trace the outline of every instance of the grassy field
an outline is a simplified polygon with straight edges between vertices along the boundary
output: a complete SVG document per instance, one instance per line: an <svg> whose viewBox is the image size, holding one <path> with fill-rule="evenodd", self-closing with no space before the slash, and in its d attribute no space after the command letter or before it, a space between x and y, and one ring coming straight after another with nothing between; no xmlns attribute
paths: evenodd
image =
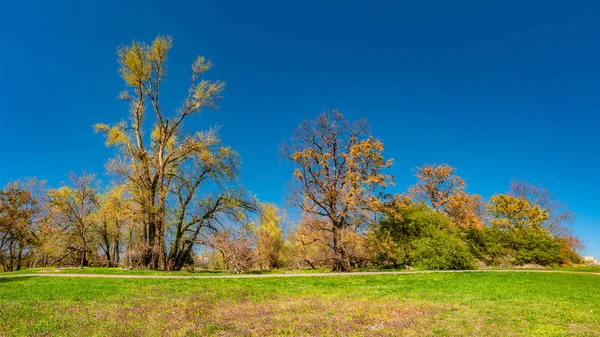
<svg viewBox="0 0 600 337"><path fill-rule="evenodd" d="M350 277L242 279L129 279L24 277L0 278L0 335L119 336L180 336L261 336L276 335L299 336L407 336L438 335L525 336L554 335L597 336L600 332L600 276L569 273L495 273L376 275L358 275Z"/></svg>

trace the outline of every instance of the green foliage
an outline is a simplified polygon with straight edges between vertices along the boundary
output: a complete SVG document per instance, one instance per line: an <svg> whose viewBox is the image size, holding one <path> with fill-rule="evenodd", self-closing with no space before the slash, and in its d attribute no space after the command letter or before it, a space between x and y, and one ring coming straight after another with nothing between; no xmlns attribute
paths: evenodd
<svg viewBox="0 0 600 337"><path fill-rule="evenodd" d="M394 216L389 216L373 226L373 230L370 234L370 242L377 242L374 258L375 263L391 264L395 266L405 264L412 265L428 269L474 269L473 257L468 248L461 238L461 232L443 212L433 210L423 204L415 204L396 208L393 212Z"/></svg>
<svg viewBox="0 0 600 337"><path fill-rule="evenodd" d="M546 233L534 232L528 232L523 235L512 235L512 239L513 247L515 247L515 256L517 264L528 264L551 265L559 264L562 260L560 245L557 241Z"/></svg>
<svg viewBox="0 0 600 337"><path fill-rule="evenodd" d="M443 231L438 231L431 236L419 238L413 242L414 250L409 254L414 266L431 270L457 270L474 269L473 257L465 244L462 240Z"/></svg>
<svg viewBox="0 0 600 337"><path fill-rule="evenodd" d="M561 263L564 258L562 254L560 242L544 231L506 231L495 227L491 227L478 231L469 232L467 236L471 252L479 259L490 265L495 265L506 266L508 256L514 257L511 262L519 265L526 264L552 265Z"/></svg>

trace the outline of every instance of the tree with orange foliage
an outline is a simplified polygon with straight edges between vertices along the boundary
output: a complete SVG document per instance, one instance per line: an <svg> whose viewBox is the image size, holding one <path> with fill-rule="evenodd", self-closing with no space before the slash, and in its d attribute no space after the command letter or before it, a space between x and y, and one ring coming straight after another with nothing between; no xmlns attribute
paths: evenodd
<svg viewBox="0 0 600 337"><path fill-rule="evenodd" d="M474 194L469 194L464 191L466 184L463 179L454 173L456 169L446 164L431 164L416 168L416 176L419 182L409 189L409 194L413 199L426 204L435 210L443 211L451 218L456 225L465 228L482 228L484 224L484 203L480 195Z"/></svg>
<svg viewBox="0 0 600 337"><path fill-rule="evenodd" d="M485 204L481 196L477 194L472 194L470 195L461 191L448 198L448 202L444 210L448 216L452 219L454 223L463 228L473 228L480 229L484 227L485 208Z"/></svg>
<svg viewBox="0 0 600 337"><path fill-rule="evenodd" d="M294 173L296 185L293 191L293 201L303 211L323 221L316 221L322 225L321 231L331 234L329 245L333 254L332 269L338 271L349 271L351 267L348 252L344 245L343 233L348 230L357 232L372 220L374 210L381 206L381 189L391 183L393 178L380 171L391 166L392 161L383 159L383 143L369 135L369 129L365 119L350 124L338 111L321 113L316 119L303 122L294 133L290 143L283 147L285 156L298 166Z"/></svg>

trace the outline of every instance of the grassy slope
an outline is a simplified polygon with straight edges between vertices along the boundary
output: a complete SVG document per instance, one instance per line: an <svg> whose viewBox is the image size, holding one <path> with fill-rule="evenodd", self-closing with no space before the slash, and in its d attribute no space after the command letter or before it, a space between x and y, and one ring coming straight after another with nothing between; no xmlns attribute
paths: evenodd
<svg viewBox="0 0 600 337"><path fill-rule="evenodd" d="M469 273L465 274L429 274L308 278L168 280L156 279L0 278L0 335L163 335L294 335L380 336L399 335L557 335L595 335L600 333L600 277L595 275L535 273Z"/></svg>

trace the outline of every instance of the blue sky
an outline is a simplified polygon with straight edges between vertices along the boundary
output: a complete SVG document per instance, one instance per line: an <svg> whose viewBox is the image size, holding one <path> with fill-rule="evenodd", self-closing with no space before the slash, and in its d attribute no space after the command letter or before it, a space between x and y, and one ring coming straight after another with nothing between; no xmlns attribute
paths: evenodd
<svg viewBox="0 0 600 337"><path fill-rule="evenodd" d="M209 76L228 82L220 110L193 117L186 125L188 131L220 125L223 141L238 151L243 159L242 183L261 199L281 204L292 169L278 157L278 147L302 120L314 117L324 109L338 109L349 119L368 117L374 135L384 141L386 155L396 160L391 172L397 177L394 191L401 192L414 183L413 168L426 163L449 163L468 181L468 190L487 197L508 190L509 182L517 178L545 186L578 215L573 229L587 246L584 253L600 257L600 39L600 3L596 1L428 1L330 2L312 1L234 2L228 1L194 2L28 1L5 1L0 17L0 183L34 175L56 187L71 172L90 171L105 175L104 165L113 152L104 146L103 136L94 133L92 127L97 122L112 123L126 117L127 105L115 97L124 87L117 73L116 48L135 40L151 41L158 33L175 37L163 99L165 109L180 104L189 81L189 68L196 55L204 54L216 64Z"/></svg>

